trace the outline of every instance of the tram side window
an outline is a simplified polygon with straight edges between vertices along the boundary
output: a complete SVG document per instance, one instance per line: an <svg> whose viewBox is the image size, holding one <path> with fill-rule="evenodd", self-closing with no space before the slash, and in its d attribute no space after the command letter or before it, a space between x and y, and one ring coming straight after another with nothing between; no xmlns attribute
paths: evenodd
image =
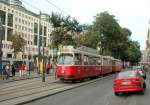
<svg viewBox="0 0 150 105"><path fill-rule="evenodd" d="M90 57L89 64L92 65L96 65L96 58L92 57Z"/></svg>
<svg viewBox="0 0 150 105"><path fill-rule="evenodd" d="M99 65L102 65L102 63L101 59L97 58L96 62L98 66Z"/></svg>
<svg viewBox="0 0 150 105"><path fill-rule="evenodd" d="M108 60L105 58L103 58L103 66L109 65L108 64Z"/></svg>
<svg viewBox="0 0 150 105"><path fill-rule="evenodd" d="M85 55L84 56L83 60L84 64L84 65L88 65L89 57Z"/></svg>
<svg viewBox="0 0 150 105"><path fill-rule="evenodd" d="M81 58L81 54L75 54L75 63L76 65L80 65L82 61Z"/></svg>
<svg viewBox="0 0 150 105"><path fill-rule="evenodd" d="M116 63L113 59L112 64L114 67L116 64Z"/></svg>

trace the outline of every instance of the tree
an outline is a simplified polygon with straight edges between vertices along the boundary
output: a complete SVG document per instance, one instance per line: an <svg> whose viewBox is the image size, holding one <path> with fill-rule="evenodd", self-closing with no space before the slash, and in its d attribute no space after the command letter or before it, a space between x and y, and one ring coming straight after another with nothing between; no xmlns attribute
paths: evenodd
<svg viewBox="0 0 150 105"><path fill-rule="evenodd" d="M130 44L130 46L128 50L129 61L130 61L132 65L133 65L139 62L141 58L140 46L138 42L136 41L131 41Z"/></svg>
<svg viewBox="0 0 150 105"><path fill-rule="evenodd" d="M97 37L97 34L89 28L87 28L89 29L84 31L86 32L80 32L82 33L78 34L79 35L75 37L75 42L76 40L77 45L82 45L96 49L98 41L99 41Z"/></svg>
<svg viewBox="0 0 150 105"><path fill-rule="evenodd" d="M75 19L72 19L70 16L64 17L59 14L52 13L51 17L50 19L53 25L54 29L51 34L51 35L53 38L53 46L57 48L58 48L59 45L76 45L75 41L73 40L75 39L73 39L76 33L81 32L82 28L80 24L79 26L79 22Z"/></svg>
<svg viewBox="0 0 150 105"><path fill-rule="evenodd" d="M117 52L118 48L117 46L120 44L121 34L121 28L117 21L118 20L116 20L114 15L111 15L107 12L102 12L104 13L97 14L95 17L95 21L93 23L93 30L96 32L97 36L98 40L99 38L99 43L101 43L99 47L101 47L103 51L102 50L102 54L107 55L116 55L115 52Z"/></svg>
<svg viewBox="0 0 150 105"><path fill-rule="evenodd" d="M24 46L26 45L26 41L19 35L17 34L13 34L15 35L10 35L8 38L9 41L12 41L12 46L14 50L14 54L15 53L22 51L23 51Z"/></svg>

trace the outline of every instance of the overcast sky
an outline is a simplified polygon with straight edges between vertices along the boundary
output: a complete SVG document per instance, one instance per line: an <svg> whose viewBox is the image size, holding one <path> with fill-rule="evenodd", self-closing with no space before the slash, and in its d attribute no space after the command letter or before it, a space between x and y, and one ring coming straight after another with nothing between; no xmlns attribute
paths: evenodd
<svg viewBox="0 0 150 105"><path fill-rule="evenodd" d="M121 26L129 29L132 31L132 35L131 38L139 42L141 46L141 49L145 49L146 44L145 44L147 36L149 24L150 16L150 0L48 0L49 1L57 6L73 17L74 17L82 24L90 24L92 23L94 19L93 17L97 14L102 12L107 11L111 14L115 16ZM33 6L38 8L44 12L51 14L52 11L61 13L65 15L65 14L53 6L48 3L47 0L22 0L20 1L24 1L23 5L28 9L34 12L39 13L39 10L36 9L31 7L26 3L30 3Z"/></svg>

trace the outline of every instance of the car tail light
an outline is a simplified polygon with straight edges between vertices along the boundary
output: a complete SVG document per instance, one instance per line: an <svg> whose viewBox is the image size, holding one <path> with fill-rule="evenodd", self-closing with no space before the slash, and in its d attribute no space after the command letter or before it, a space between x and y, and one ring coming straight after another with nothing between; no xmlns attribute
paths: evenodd
<svg viewBox="0 0 150 105"><path fill-rule="evenodd" d="M140 80L138 79L133 80L136 82L140 82Z"/></svg>

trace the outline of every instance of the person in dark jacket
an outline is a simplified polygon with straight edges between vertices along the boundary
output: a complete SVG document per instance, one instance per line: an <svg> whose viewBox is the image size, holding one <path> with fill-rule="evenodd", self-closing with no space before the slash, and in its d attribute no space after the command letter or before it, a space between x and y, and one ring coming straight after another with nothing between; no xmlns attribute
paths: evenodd
<svg viewBox="0 0 150 105"><path fill-rule="evenodd" d="M16 69L14 65L12 63L12 77L16 76L15 75Z"/></svg>
<svg viewBox="0 0 150 105"><path fill-rule="evenodd" d="M7 80L7 72L5 68L6 65L3 65L3 80Z"/></svg>

